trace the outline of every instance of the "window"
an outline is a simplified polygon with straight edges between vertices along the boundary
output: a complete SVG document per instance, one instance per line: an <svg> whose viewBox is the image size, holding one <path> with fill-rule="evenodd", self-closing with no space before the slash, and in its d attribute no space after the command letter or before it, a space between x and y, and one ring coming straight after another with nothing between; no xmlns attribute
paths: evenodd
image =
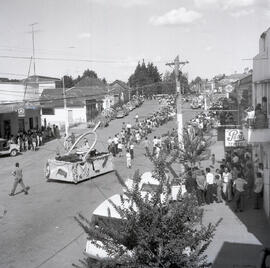
<svg viewBox="0 0 270 268"><path fill-rule="evenodd" d="M54 108L42 108L42 115L55 115L55 113Z"/></svg>

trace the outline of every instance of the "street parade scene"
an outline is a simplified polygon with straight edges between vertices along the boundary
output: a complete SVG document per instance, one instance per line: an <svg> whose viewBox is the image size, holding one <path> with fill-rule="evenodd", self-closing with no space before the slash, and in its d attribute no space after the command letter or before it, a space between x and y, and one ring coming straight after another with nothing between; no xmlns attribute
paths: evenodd
<svg viewBox="0 0 270 268"><path fill-rule="evenodd" d="M266 0L240 1L220 0L146 1L134 0L71 0L39 1L39 0L3 2L0 16L0 126L0 268L120 268L270 268L270 74L268 52L270 45L269 11L270 2Z"/></svg>

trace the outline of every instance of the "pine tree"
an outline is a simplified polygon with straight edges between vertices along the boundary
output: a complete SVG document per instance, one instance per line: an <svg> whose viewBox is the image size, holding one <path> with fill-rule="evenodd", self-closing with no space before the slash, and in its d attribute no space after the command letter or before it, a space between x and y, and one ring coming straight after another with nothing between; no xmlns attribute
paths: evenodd
<svg viewBox="0 0 270 268"><path fill-rule="evenodd" d="M116 172L117 179L127 189L122 197L122 205L126 199L132 204L129 208L112 204L123 220L116 225L107 221L100 221L97 226L87 220L83 215L79 215L76 219L88 236L89 239L94 239L103 243L98 245L105 250L111 258L110 260L94 260L87 259L82 262L83 267L129 267L133 268L142 267L190 268L209 267L205 253L206 248L208 247L213 237L217 224L202 225L203 210L198 206L196 198L193 193L181 196L179 193L177 202L172 202L170 197L171 183L166 176L166 168L172 169L171 166L178 154L168 154L162 150L158 159L152 157L148 154L153 164L153 169L152 174L160 183L158 188L152 192L150 196L142 197L139 187L140 177L139 171L136 171L133 178L134 184L132 190L126 187L122 177Z"/></svg>

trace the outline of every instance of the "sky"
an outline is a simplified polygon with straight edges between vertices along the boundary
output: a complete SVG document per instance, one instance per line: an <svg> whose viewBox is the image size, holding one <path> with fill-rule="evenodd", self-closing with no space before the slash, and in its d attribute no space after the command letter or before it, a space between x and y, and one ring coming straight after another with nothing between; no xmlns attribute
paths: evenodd
<svg viewBox="0 0 270 268"><path fill-rule="evenodd" d="M210 79L217 74L231 74L235 72L243 72L245 67L252 68L252 59L258 52L260 34L270 27L270 0L118 0L0 0L0 77L16 78L18 79L27 77L30 65L30 75L34 74L33 61L31 67L29 58L33 55L31 28L30 24L34 23L35 56L42 59L35 59L36 74L61 78L64 74L76 77L88 68L96 71L99 77L111 82L117 79L127 81L139 61L152 62L157 66L161 73L172 69L164 64L174 60L178 54L182 61L188 60L189 64L183 66L183 72L188 73L189 81L197 76ZM5 58L7 55L14 58ZM16 57L27 57L22 59Z"/></svg>

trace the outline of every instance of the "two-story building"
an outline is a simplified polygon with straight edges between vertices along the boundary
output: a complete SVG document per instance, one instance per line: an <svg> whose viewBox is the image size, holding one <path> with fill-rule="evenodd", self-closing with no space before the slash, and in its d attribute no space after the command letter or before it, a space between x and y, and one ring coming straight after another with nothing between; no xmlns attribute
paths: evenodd
<svg viewBox="0 0 270 268"><path fill-rule="evenodd" d="M270 110L270 59L269 55L270 43L270 28L262 33L259 40L259 53L254 57L253 62L253 77L252 100L253 106L255 109L255 121L253 125L248 127L249 128L244 128L244 134L249 144L252 144L253 148L253 153L258 155L260 159L264 166L264 207L267 217L270 218L270 130L269 126Z"/></svg>
<svg viewBox="0 0 270 268"><path fill-rule="evenodd" d="M27 131L32 129L36 129L40 127L40 109L38 101L38 95L35 89L32 85L26 85L23 81L13 82L7 81L5 82L1 81L0 84L0 138L8 138L12 135L16 135L20 131Z"/></svg>

